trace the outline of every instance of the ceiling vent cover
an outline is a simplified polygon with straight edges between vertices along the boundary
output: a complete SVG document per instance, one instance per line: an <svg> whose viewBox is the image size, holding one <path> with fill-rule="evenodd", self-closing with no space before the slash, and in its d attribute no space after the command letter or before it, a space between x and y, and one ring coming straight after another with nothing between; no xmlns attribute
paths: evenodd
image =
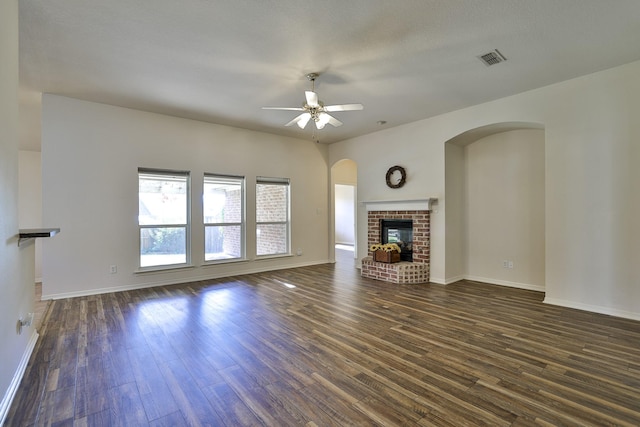
<svg viewBox="0 0 640 427"><path fill-rule="evenodd" d="M507 58L503 55L496 49L487 53L477 56L486 66L494 65L507 60Z"/></svg>

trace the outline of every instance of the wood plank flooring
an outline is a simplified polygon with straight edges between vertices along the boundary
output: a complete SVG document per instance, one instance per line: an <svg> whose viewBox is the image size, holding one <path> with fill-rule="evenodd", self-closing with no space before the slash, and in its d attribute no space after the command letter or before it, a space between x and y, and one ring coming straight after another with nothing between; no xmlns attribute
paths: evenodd
<svg viewBox="0 0 640 427"><path fill-rule="evenodd" d="M171 286L53 301L40 328L41 335L5 425L11 426L413 426L640 425L640 322L544 305L542 293L464 281L449 285L398 285L360 278L351 261Z"/></svg>

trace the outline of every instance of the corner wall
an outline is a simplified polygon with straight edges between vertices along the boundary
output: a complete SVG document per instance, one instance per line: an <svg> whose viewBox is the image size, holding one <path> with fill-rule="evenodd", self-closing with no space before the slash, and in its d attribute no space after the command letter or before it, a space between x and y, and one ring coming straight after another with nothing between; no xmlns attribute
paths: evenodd
<svg viewBox="0 0 640 427"><path fill-rule="evenodd" d="M465 155L465 147L448 142L445 145L445 193L447 197L447 205L445 223L446 244L445 249L445 266L446 284L452 283L465 278L467 273L466 266L467 254L465 250L465 246L467 233L466 224L465 184L466 180Z"/></svg>
<svg viewBox="0 0 640 427"><path fill-rule="evenodd" d="M33 347L38 336L33 328L24 328L19 335L16 326L19 318L34 310L34 248L31 243L18 248L19 223L18 218L18 17L18 0L0 1L0 202L0 393L0 424L3 423Z"/></svg>
<svg viewBox="0 0 640 427"><path fill-rule="evenodd" d="M438 197L439 202L432 217L431 276L435 283L447 283L445 221L448 205L445 195L445 142L466 131L497 123L510 122L540 123L545 129L545 302L625 317L640 319L640 277L637 273L637 255L640 247L640 194L637 190L640 179L640 170L637 166L640 156L640 88L640 61L450 113L333 144L330 148L330 162L349 157L358 163L359 200L390 200ZM387 190L383 177L386 170L396 163L408 170L408 181L402 189ZM366 234L359 228L359 247L364 248ZM390 156L384 148L392 143L396 149ZM360 250L357 257L366 255ZM362 218L362 207L357 215Z"/></svg>
<svg viewBox="0 0 640 427"><path fill-rule="evenodd" d="M42 228L42 185L41 162L40 152L32 151L19 151L19 225L21 229L26 228ZM35 245L35 278L36 282L42 282L42 258L41 254L42 250L43 239L36 239L34 243Z"/></svg>

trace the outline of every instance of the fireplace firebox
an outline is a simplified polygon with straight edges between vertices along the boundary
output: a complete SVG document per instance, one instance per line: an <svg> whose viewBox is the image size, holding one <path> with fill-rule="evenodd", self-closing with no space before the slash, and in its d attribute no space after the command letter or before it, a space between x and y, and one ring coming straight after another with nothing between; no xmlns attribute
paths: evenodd
<svg viewBox="0 0 640 427"><path fill-rule="evenodd" d="M401 261L413 262L413 221L409 219L408 220L398 219L382 219L380 225L380 231L381 233L380 240L382 244L391 243L396 243L401 249L400 257Z"/></svg>

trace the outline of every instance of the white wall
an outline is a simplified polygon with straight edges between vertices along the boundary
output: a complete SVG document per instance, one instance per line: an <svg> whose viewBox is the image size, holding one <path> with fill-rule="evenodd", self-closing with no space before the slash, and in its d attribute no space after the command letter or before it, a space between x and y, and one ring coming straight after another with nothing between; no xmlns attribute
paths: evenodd
<svg viewBox="0 0 640 427"><path fill-rule="evenodd" d="M42 136L43 226L61 228L61 232L43 247L43 296L62 297L161 284L166 284L318 263L328 262L328 167L326 146L306 140L288 138L50 95L44 95ZM203 266L203 254L196 249L203 247L203 228L200 223L201 211L198 196L202 189L202 176L204 172L243 175L247 178L247 256L253 259L255 252L255 176L291 178L292 248L294 254L299 248L303 255ZM137 184L137 167L189 170L192 175L192 213L193 267L170 272L138 273ZM117 265L117 274L110 274L110 265Z"/></svg>
<svg viewBox="0 0 640 427"><path fill-rule="evenodd" d="M464 212L465 216L464 237L465 277L474 280L536 290L544 290L545 270L545 227L544 130L518 130L495 134L481 139L465 147L464 196ZM508 268L504 268L503 261L507 261Z"/></svg>
<svg viewBox="0 0 640 427"><path fill-rule="evenodd" d="M36 228L42 228L42 185L41 162L41 156L39 151L19 151L19 226L21 229ZM42 278L42 239L36 239L34 243L35 245L35 278L36 282L41 282Z"/></svg>
<svg viewBox="0 0 640 427"><path fill-rule="evenodd" d="M19 222L18 217L18 0L13 0L0 1L0 206L0 396L0 424L3 423L38 334L31 328L25 328L20 335L16 329L18 318L34 310L34 246L29 244L18 247Z"/></svg>
<svg viewBox="0 0 640 427"><path fill-rule="evenodd" d="M637 255L640 251L640 193L637 189L640 182L640 170L637 166L640 156L640 93L640 61L630 64L480 105L330 145L330 163L349 157L358 163L358 191L360 200L387 199L391 200L439 197L438 214L432 215L431 266L432 282L446 283L448 279L446 268L445 221L447 202L445 195L445 142L464 132L495 123L512 122L540 123L545 129L545 284L547 302L599 312L640 319L640 276L637 271ZM388 167L396 164L403 166L409 171L407 183L402 189L392 190L386 188L383 176ZM366 222L360 221L358 236L359 248L366 248ZM359 207L358 219L365 217L364 209ZM390 144L396 149L389 154Z"/></svg>

